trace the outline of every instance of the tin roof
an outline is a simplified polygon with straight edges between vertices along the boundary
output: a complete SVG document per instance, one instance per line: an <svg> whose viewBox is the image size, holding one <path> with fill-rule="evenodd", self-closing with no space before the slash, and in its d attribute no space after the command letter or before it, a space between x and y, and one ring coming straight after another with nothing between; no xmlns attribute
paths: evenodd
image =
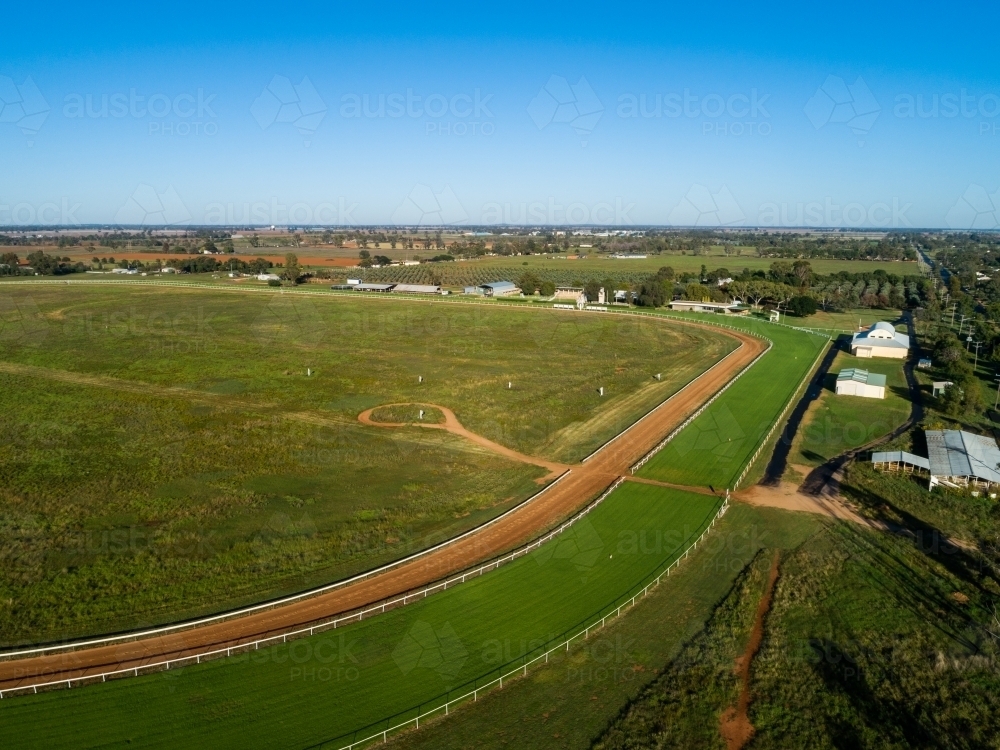
<svg viewBox="0 0 1000 750"><path fill-rule="evenodd" d="M995 441L991 438L957 430L927 430L925 433L928 446L930 473L935 476L948 476L975 477L991 482L1000 483L1000 452Z"/></svg>
<svg viewBox="0 0 1000 750"><path fill-rule="evenodd" d="M903 451L891 451L889 452L873 452L872 457L872 463L884 463L889 462L906 463L928 470L930 468L928 459Z"/></svg>
<svg viewBox="0 0 1000 750"><path fill-rule="evenodd" d="M874 373L858 368L847 368L838 373L837 381L849 380L874 386L880 386L884 387L886 384L886 376L882 374Z"/></svg>
<svg viewBox="0 0 1000 750"><path fill-rule="evenodd" d="M866 346L876 346L880 347L909 349L909 336L896 332L895 327L886 322L876 322L868 330L855 333L852 338L852 347L861 345Z"/></svg>
<svg viewBox="0 0 1000 750"><path fill-rule="evenodd" d="M396 284L393 289L394 292L415 293L435 293L440 292L441 288L439 285L405 284Z"/></svg>

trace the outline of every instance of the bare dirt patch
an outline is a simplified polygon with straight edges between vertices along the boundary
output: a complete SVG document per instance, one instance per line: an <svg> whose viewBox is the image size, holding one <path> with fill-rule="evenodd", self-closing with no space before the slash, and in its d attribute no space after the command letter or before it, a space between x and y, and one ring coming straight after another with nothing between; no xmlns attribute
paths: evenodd
<svg viewBox="0 0 1000 750"><path fill-rule="evenodd" d="M741 750L753 737L755 730L749 719L748 712L750 701L750 670L752 662L760 647L763 638L764 620L770 608L779 574L780 552L775 550L765 591L758 606L749 640L743 654L736 658L734 668L741 685L739 698L736 705L728 707L720 716L719 731L729 750Z"/></svg>

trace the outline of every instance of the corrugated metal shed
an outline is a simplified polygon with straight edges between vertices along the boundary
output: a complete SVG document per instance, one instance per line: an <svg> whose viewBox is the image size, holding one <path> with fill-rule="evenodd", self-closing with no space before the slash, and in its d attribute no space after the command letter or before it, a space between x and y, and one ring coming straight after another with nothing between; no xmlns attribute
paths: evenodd
<svg viewBox="0 0 1000 750"><path fill-rule="evenodd" d="M902 451L891 451L889 452L876 452L872 454L872 463L906 463L926 470L930 470L929 459L917 455Z"/></svg>
<svg viewBox="0 0 1000 750"><path fill-rule="evenodd" d="M991 438L962 431L950 430L929 430L925 432L928 446L930 472L933 477L972 477L992 483L1000 483L1000 472L997 467L1000 463L1000 452L995 441Z"/></svg>
<svg viewBox="0 0 1000 750"><path fill-rule="evenodd" d="M882 374L874 373L858 368L847 368L839 372L837 380L851 380L869 385L878 386L886 386L886 376Z"/></svg>
<svg viewBox="0 0 1000 750"><path fill-rule="evenodd" d="M438 285L404 284L396 284L391 291L395 292L412 293L435 294L440 293L441 289L442 288Z"/></svg>

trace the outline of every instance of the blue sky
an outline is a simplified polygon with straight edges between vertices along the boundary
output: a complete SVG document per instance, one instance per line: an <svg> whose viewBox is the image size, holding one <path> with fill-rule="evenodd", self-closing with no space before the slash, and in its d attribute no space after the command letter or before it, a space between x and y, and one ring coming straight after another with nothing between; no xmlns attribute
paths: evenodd
<svg viewBox="0 0 1000 750"><path fill-rule="evenodd" d="M376 3L345 5L291 2L284 5L109 4L97 13L79 4L6 9L7 36L0 69L0 226L19 223L184 223L370 224L391 222L473 224L497 222L882 227L990 227L1000 224L1000 72L982 32L997 25L999 11L986 3L942 10L911 3L856 4L728 3L670 5Z"/></svg>

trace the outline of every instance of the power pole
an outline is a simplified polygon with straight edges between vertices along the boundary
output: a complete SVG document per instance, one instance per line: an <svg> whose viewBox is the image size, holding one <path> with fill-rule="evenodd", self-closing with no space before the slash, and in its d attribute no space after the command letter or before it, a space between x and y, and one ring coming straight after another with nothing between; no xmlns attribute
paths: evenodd
<svg viewBox="0 0 1000 750"><path fill-rule="evenodd" d="M978 353L979 349L983 342L973 342L973 344L976 348L974 362L974 371L975 373L978 363Z"/></svg>
<svg viewBox="0 0 1000 750"><path fill-rule="evenodd" d="M998 382L997 396L995 400L995 405L994 409L996 410L1000 401L1000 375L996 375L994 379Z"/></svg>

